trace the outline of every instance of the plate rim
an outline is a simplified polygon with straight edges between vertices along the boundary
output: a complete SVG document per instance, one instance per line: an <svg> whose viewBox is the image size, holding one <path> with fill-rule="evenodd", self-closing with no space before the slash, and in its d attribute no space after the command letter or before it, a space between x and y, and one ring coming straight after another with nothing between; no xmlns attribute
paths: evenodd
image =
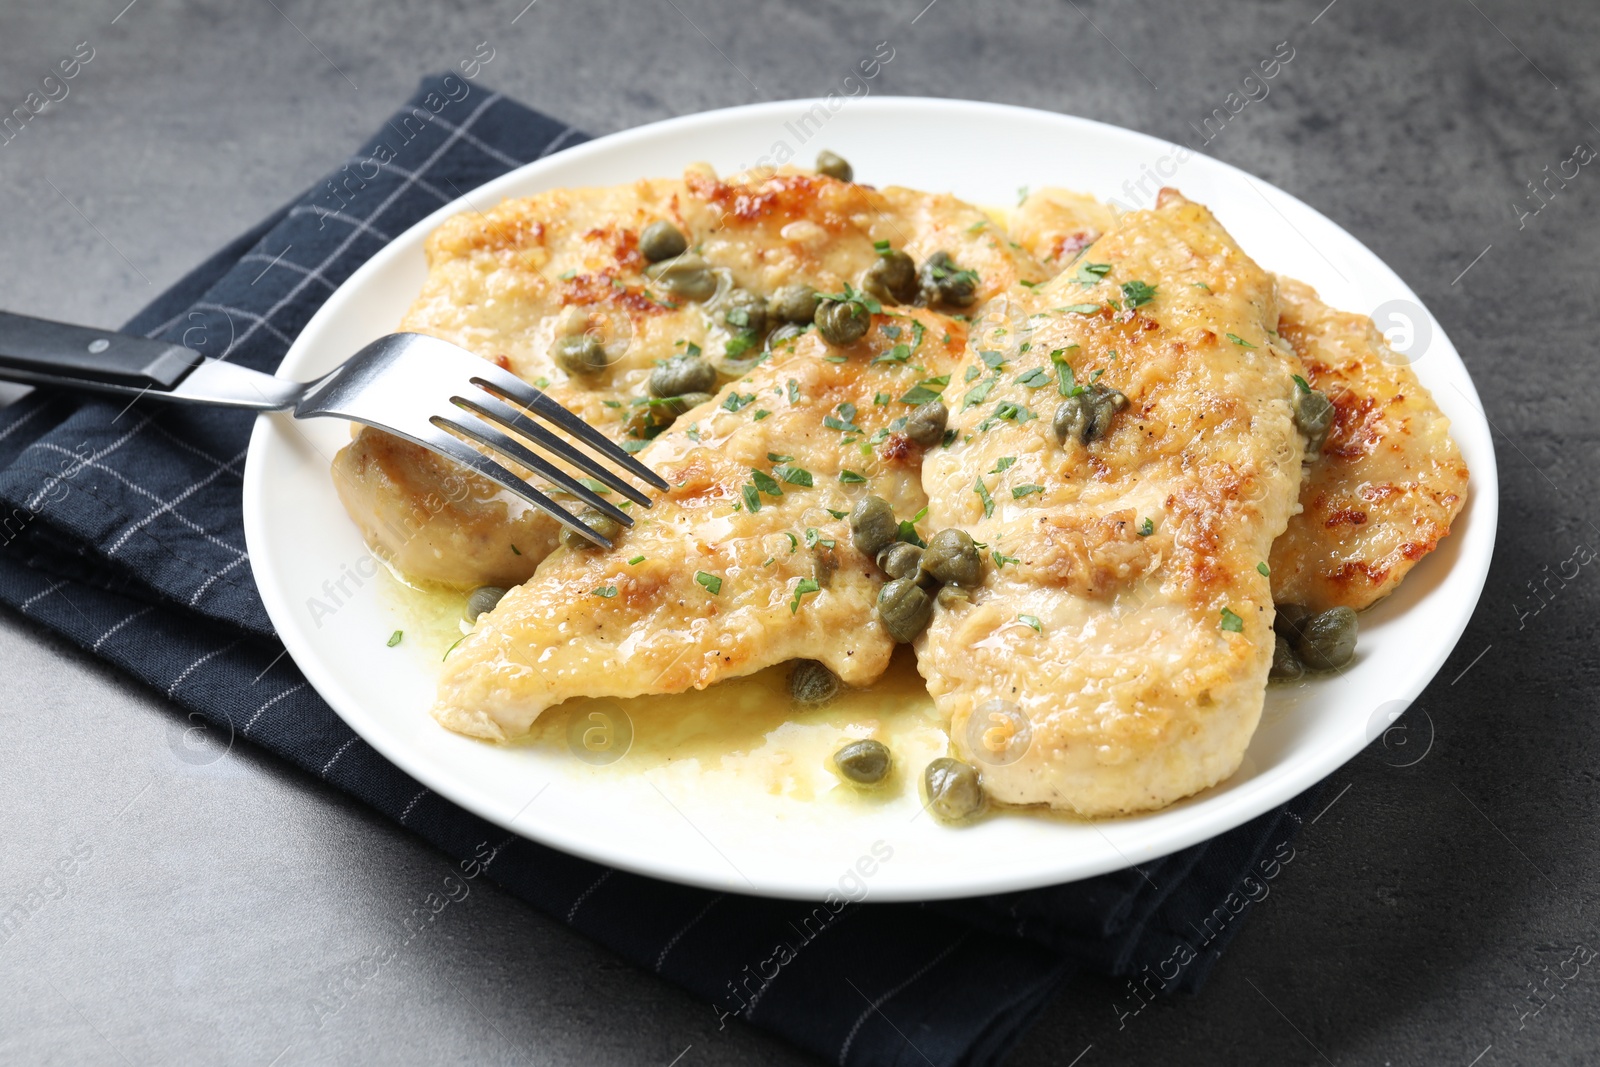
<svg viewBox="0 0 1600 1067"><path fill-rule="evenodd" d="M243 477L244 530L251 568L270 620L302 675L343 721L386 759L442 797L515 834L592 861L647 876L720 891L779 898L818 900L831 888L828 871L808 880L769 880L759 886L691 859L643 861L635 854L540 826L516 825L523 812L507 815L502 804L471 781L439 773L359 706L345 707L344 689L298 623L268 547L264 458L284 415L257 419L250 438ZM1332 747L1309 767L1271 766L1234 789L1200 800L1207 814L1152 831L1156 840L1133 861L1112 845L1113 855L1074 861L1070 870L1037 870L1033 876L995 879L968 874L936 887L874 889L874 899L914 901L1011 891L1080 880L1164 856L1224 833L1325 780L1366 748L1372 737L1358 745ZM1343 227L1289 193L1226 162L1189 149L1199 159L1282 199L1347 237L1386 272L1385 285L1427 313L1443 356L1459 365L1466 389L1461 393L1482 423L1471 428L1488 441L1481 459L1474 459L1467 505L1476 539L1464 548L1446 582L1474 582L1469 607L1452 621L1453 633L1432 645L1432 660L1394 700L1409 706L1433 680L1455 649L1482 596L1498 532L1498 466L1483 407L1469 368L1431 310L1384 260ZM405 253L405 248L449 217L472 208L471 197L495 197L558 160L565 162L619 150L631 141L765 113L789 114L828 103L824 98L803 98L742 105L680 116L610 133L525 164L438 208L397 235L342 282L301 329L285 355L278 374L303 358L312 338L357 297L367 280ZM965 115L1013 114L1031 121L1045 120L1158 152L1175 148L1177 143L1097 120L1016 105L934 97L878 96L849 101L850 108L884 112L933 110ZM1131 818L1155 817L1175 810L1171 807Z"/></svg>

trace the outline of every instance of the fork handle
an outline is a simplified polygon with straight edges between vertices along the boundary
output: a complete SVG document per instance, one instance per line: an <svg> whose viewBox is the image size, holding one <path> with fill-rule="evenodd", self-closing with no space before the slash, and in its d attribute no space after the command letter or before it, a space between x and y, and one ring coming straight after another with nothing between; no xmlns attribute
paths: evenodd
<svg viewBox="0 0 1600 1067"><path fill-rule="evenodd" d="M0 379L22 380L37 384L43 381L80 386L96 384L134 389L171 390L203 360L201 354L180 345L0 311Z"/></svg>

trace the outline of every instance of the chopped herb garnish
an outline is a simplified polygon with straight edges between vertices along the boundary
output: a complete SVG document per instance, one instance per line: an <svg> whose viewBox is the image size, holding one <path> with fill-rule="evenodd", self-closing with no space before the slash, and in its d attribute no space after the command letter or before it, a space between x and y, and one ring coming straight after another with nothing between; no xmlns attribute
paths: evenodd
<svg viewBox="0 0 1600 1067"><path fill-rule="evenodd" d="M1138 536L1147 537L1152 535L1154 531L1154 527L1152 518L1146 517L1137 529Z"/></svg>
<svg viewBox="0 0 1600 1067"><path fill-rule="evenodd" d="M777 464L787 463L792 461L794 457L790 455L769 452L765 455L769 462Z"/></svg>
<svg viewBox="0 0 1600 1067"><path fill-rule="evenodd" d="M510 547L514 555L521 556L521 552L515 544L511 544Z"/></svg>
<svg viewBox="0 0 1600 1067"><path fill-rule="evenodd" d="M1026 407L1011 401L1001 401L996 407L993 413L979 424L978 432L986 432L998 421L1014 421L1021 424L1039 417Z"/></svg>
<svg viewBox="0 0 1600 1067"><path fill-rule="evenodd" d="M689 439L698 443L701 439L698 429L697 423L692 423L685 432L685 436Z"/></svg>
<svg viewBox="0 0 1600 1067"><path fill-rule="evenodd" d="M607 399L602 401L603 405L614 409L623 407L619 401Z"/></svg>
<svg viewBox="0 0 1600 1067"><path fill-rule="evenodd" d="M1095 303L1079 303L1056 309L1068 313L1091 314L1099 311L1103 305Z"/></svg>
<svg viewBox="0 0 1600 1067"><path fill-rule="evenodd" d="M465 639L465 634L449 646L441 658L441 662L448 658L449 654Z"/></svg>
<svg viewBox="0 0 1600 1067"><path fill-rule="evenodd" d="M614 598L617 594L617 590L615 586L604 586L598 587L591 591L592 595L603 598Z"/></svg>
<svg viewBox="0 0 1600 1067"><path fill-rule="evenodd" d="M570 269L559 274L558 277L561 280L571 280L576 277L577 272L576 269Z"/></svg>
<svg viewBox="0 0 1600 1067"><path fill-rule="evenodd" d="M982 503L985 518L992 517L994 507L994 501L981 477L976 480L974 488Z"/></svg>
<svg viewBox="0 0 1600 1067"><path fill-rule="evenodd" d="M1192 287L1208 292L1208 293L1212 291L1208 285L1204 283L1191 283Z"/></svg>
<svg viewBox="0 0 1600 1067"><path fill-rule="evenodd" d="M833 549L836 545L836 540L832 538L824 537L814 528L807 527L805 534L805 543L807 547L813 547L819 544L826 548Z"/></svg>
<svg viewBox="0 0 1600 1067"><path fill-rule="evenodd" d="M630 453L636 453L642 450L650 443L648 440L631 440L622 442L621 447L626 451Z"/></svg>
<svg viewBox="0 0 1600 1067"><path fill-rule="evenodd" d="M798 403L800 399L800 394L797 380L791 378L786 382L787 396L788 401L792 404Z"/></svg>
<svg viewBox="0 0 1600 1067"><path fill-rule="evenodd" d="M812 474L808 470L788 464L782 464L773 468L773 474L784 482L804 487L812 487L814 483Z"/></svg>
<svg viewBox="0 0 1600 1067"><path fill-rule="evenodd" d="M694 358L702 355L702 350L699 345L691 341L686 344L685 353L686 357Z"/></svg>
<svg viewBox="0 0 1600 1067"><path fill-rule="evenodd" d="M719 595L724 580L719 576L713 575L703 571L696 571L694 580L703 587L713 596Z"/></svg>
<svg viewBox="0 0 1600 1067"><path fill-rule="evenodd" d="M797 550L799 544L799 540L795 534L788 531L784 531L784 535L788 538L791 544L791 555Z"/></svg>
<svg viewBox="0 0 1600 1067"><path fill-rule="evenodd" d="M979 232L981 230L987 225L987 220L983 219L982 218L968 227L966 231L970 234Z"/></svg>
<svg viewBox="0 0 1600 1067"><path fill-rule="evenodd" d="M1042 283L1019 279L1019 284L1030 289L1035 288Z"/></svg>
<svg viewBox="0 0 1600 1067"><path fill-rule="evenodd" d="M969 383L979 376L981 372L979 367L975 365L970 365L966 367L964 375L964 381Z"/></svg>
<svg viewBox="0 0 1600 1067"><path fill-rule="evenodd" d="M999 458L994 468L988 473L995 474L1001 473L1010 468L1016 461L1016 457L1010 456L1005 456Z"/></svg>
<svg viewBox="0 0 1600 1067"><path fill-rule="evenodd" d="M1036 367L1017 377L1014 381L1031 389L1035 389L1041 387L1050 381L1050 373L1042 367Z"/></svg>
<svg viewBox="0 0 1600 1067"><path fill-rule="evenodd" d="M547 377L542 376L534 380L534 384L540 388L548 388L551 383Z"/></svg>
<svg viewBox="0 0 1600 1067"><path fill-rule="evenodd" d="M820 294L821 299L829 300L841 303L856 303L873 315L882 314L882 307L880 302L866 293L855 289L852 285L846 282L842 293L834 294Z"/></svg>
<svg viewBox="0 0 1600 1067"><path fill-rule="evenodd" d="M1032 483L1014 487L1012 491L1013 499L1020 499L1029 495L1037 493L1042 493L1044 489L1043 485L1033 484Z"/></svg>
<svg viewBox="0 0 1600 1067"><path fill-rule="evenodd" d="M757 409L752 416L753 420L758 422L769 416L771 412L765 409Z"/></svg>
<svg viewBox="0 0 1600 1067"><path fill-rule="evenodd" d="M1155 296L1156 288L1142 281L1135 280L1122 283L1120 287L1128 308L1133 309L1150 302Z"/></svg>
<svg viewBox="0 0 1600 1067"><path fill-rule="evenodd" d="M891 395L887 393L879 391L874 394L874 406L881 406L887 405L892 399Z"/></svg>
<svg viewBox="0 0 1600 1067"><path fill-rule="evenodd" d="M1093 285L1108 274L1112 268L1112 264L1106 263L1085 263L1080 265L1076 274L1076 280L1085 285Z"/></svg>
<svg viewBox="0 0 1600 1067"><path fill-rule="evenodd" d="M940 394L928 388L922 384L918 384L904 394L899 398L902 403L913 405L919 405L940 399Z"/></svg>
<svg viewBox="0 0 1600 1067"><path fill-rule="evenodd" d="M799 580L792 599L790 605L792 615L797 613L803 596L821 590L818 582L812 578L804 578Z"/></svg>
<svg viewBox="0 0 1600 1067"><path fill-rule="evenodd" d="M897 325L886 323L880 327L880 331L887 337L892 340L898 340L902 333L902 329Z"/></svg>
<svg viewBox="0 0 1600 1067"><path fill-rule="evenodd" d="M836 364L842 364L848 362L848 357L841 354L830 354L822 357L824 361Z"/></svg>
<svg viewBox="0 0 1600 1067"><path fill-rule="evenodd" d="M783 492L777 481L771 476L759 470L751 469L752 480L758 490L770 496L782 496Z"/></svg>
<svg viewBox="0 0 1600 1067"><path fill-rule="evenodd" d="M1029 614L1019 614L1017 620L1032 628L1036 632L1042 634L1042 623L1037 617Z"/></svg>
<svg viewBox="0 0 1600 1067"><path fill-rule="evenodd" d="M834 518L842 520L848 518L848 512L840 511L830 508L825 508Z"/></svg>
<svg viewBox="0 0 1600 1067"><path fill-rule="evenodd" d="M997 568L1002 567L1009 563L1016 563L1020 562L1020 558L1004 555L997 549L990 554Z"/></svg>
<svg viewBox="0 0 1600 1067"><path fill-rule="evenodd" d="M903 343L897 343L892 348L876 357L870 362L874 364L888 362L906 362L911 354L911 348Z"/></svg>
<svg viewBox="0 0 1600 1067"><path fill-rule="evenodd" d="M597 494L605 495L609 495L611 491L609 487L598 481L591 478L583 477L578 479L579 483Z"/></svg>
<svg viewBox="0 0 1600 1067"><path fill-rule="evenodd" d="M726 398L721 406L727 411L736 412L755 401L755 394L751 393L742 395L735 391Z"/></svg>
<svg viewBox="0 0 1600 1067"><path fill-rule="evenodd" d="M1001 352L993 350L979 350L978 353L983 363L992 370L998 370L1006 362L1006 358Z"/></svg>
<svg viewBox="0 0 1600 1067"><path fill-rule="evenodd" d="M874 250L880 255L885 255L891 251L891 243L887 240L877 240L873 242Z"/></svg>
<svg viewBox="0 0 1600 1067"><path fill-rule="evenodd" d="M630 565L636 565L642 562L647 558L643 555L638 555L631 558L626 562Z"/></svg>
<svg viewBox="0 0 1600 1067"><path fill-rule="evenodd" d="M1221 617L1220 628L1224 631L1238 633L1243 633L1243 619L1229 608L1225 607L1221 611Z"/></svg>
<svg viewBox="0 0 1600 1067"><path fill-rule="evenodd" d="M1308 393L1314 391L1309 384L1304 378L1297 374L1292 376L1299 390Z"/></svg>
<svg viewBox="0 0 1600 1067"><path fill-rule="evenodd" d="M839 483L848 484L866 484L867 478L859 473L846 468L841 470L838 476Z"/></svg>
<svg viewBox="0 0 1600 1067"><path fill-rule="evenodd" d="M1051 360L1056 366L1058 381L1058 393L1064 397L1070 397L1078 395L1084 391L1082 387L1076 384L1075 377L1071 366L1062 355L1062 350L1056 350L1051 353Z"/></svg>
<svg viewBox="0 0 1600 1067"><path fill-rule="evenodd" d="M1270 569L1266 562L1260 562L1257 566L1258 573L1265 577L1270 577Z"/></svg>
<svg viewBox="0 0 1600 1067"><path fill-rule="evenodd" d="M1257 346L1230 332L1226 334L1227 338L1235 344L1245 348L1255 349Z"/></svg>
<svg viewBox="0 0 1600 1067"><path fill-rule="evenodd" d="M387 642L387 647L391 648L397 646L401 641L403 637L403 631L397 629L392 633Z"/></svg>
<svg viewBox="0 0 1600 1067"><path fill-rule="evenodd" d="M754 485L744 485L741 490L743 501L746 508L752 513L756 512L760 510L761 504L758 491Z"/></svg>
<svg viewBox="0 0 1600 1067"><path fill-rule="evenodd" d="M728 341L725 347L725 356L729 359L736 359L752 348L757 346L760 340L753 331L744 330ZM730 321L733 314L741 314L748 320L748 313L746 309L740 308L730 313Z"/></svg>
<svg viewBox="0 0 1600 1067"><path fill-rule="evenodd" d="M967 391L963 398L963 410L968 409L986 400L998 381L998 375L992 375Z"/></svg>

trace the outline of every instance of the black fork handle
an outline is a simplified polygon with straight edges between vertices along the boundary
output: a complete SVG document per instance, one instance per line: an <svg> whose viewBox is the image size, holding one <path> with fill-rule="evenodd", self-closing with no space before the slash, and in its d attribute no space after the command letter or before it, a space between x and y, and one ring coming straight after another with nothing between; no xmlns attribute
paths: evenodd
<svg viewBox="0 0 1600 1067"><path fill-rule="evenodd" d="M165 391L177 386L203 359L201 354L179 345L0 311L0 379L35 381L53 377L72 381Z"/></svg>

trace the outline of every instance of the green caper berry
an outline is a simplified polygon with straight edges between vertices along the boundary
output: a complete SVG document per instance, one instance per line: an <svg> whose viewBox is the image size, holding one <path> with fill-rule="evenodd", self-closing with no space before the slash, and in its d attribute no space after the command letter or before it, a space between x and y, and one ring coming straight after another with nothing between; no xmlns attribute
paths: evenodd
<svg viewBox="0 0 1600 1067"><path fill-rule="evenodd" d="M623 532L623 526L611 517L593 509L586 509L577 516L578 520L598 535L614 542ZM590 541L575 531L563 526L559 536L560 543L569 549L584 550L594 550L603 547Z"/></svg>
<svg viewBox="0 0 1600 1067"><path fill-rule="evenodd" d="M1108 433L1114 415L1128 404L1128 399L1119 391L1102 385L1094 385L1073 396L1066 397L1057 407L1052 422L1052 428L1058 440L1064 444L1071 439L1086 445Z"/></svg>
<svg viewBox="0 0 1600 1067"><path fill-rule="evenodd" d="M608 356L600 342L594 337L580 334L558 338L551 347L552 357L558 366L569 374L578 375L592 375L605 369L608 364Z"/></svg>
<svg viewBox="0 0 1600 1067"><path fill-rule="evenodd" d="M899 526L890 504L879 496L867 496L854 506L849 517L853 542L856 548L862 555L873 558L884 548L897 540L899 535Z"/></svg>
<svg viewBox="0 0 1600 1067"><path fill-rule="evenodd" d="M716 277L703 259L696 255L684 254L646 268L646 275L652 278L670 295L688 300L703 301L715 293L717 285Z"/></svg>
<svg viewBox="0 0 1600 1067"><path fill-rule="evenodd" d="M960 606L969 603L971 598L969 591L957 586L942 586L938 591L935 597L935 602L939 607L947 609Z"/></svg>
<svg viewBox="0 0 1600 1067"><path fill-rule="evenodd" d="M1309 620L1314 613L1309 609L1298 604L1286 603L1276 605L1273 627L1275 632L1288 640L1291 644L1299 640L1304 623Z"/></svg>
<svg viewBox="0 0 1600 1067"><path fill-rule="evenodd" d="M938 532L930 539L921 561L921 570L937 583L970 586L978 585L982 576L982 561L973 539L966 532L956 529L946 529Z"/></svg>
<svg viewBox="0 0 1600 1067"><path fill-rule="evenodd" d="M805 705L824 704L838 694L842 684L838 676L825 665L817 661L804 659L796 661L788 679L789 692L794 702Z"/></svg>
<svg viewBox="0 0 1600 1067"><path fill-rule="evenodd" d="M728 293L725 301L724 322L738 331L748 331L758 338L767 332L768 312L767 301L761 295L742 289L735 289Z"/></svg>
<svg viewBox="0 0 1600 1067"><path fill-rule="evenodd" d="M831 177L843 182L853 182L853 168L844 158L829 150L822 150L816 158L816 172Z"/></svg>
<svg viewBox="0 0 1600 1067"><path fill-rule="evenodd" d="M876 560L880 569L892 579L915 578L924 552L916 546L906 542L897 541L881 549L876 555Z"/></svg>
<svg viewBox="0 0 1600 1067"><path fill-rule="evenodd" d="M474 623L481 614L492 610L505 595L507 590L501 587L489 586L481 586L471 591L466 600L462 617L469 623Z"/></svg>
<svg viewBox="0 0 1600 1067"><path fill-rule="evenodd" d="M912 303L917 297L920 287L915 264L911 257L903 251L892 250L882 254L864 274L861 284L862 289L886 304Z"/></svg>
<svg viewBox="0 0 1600 1067"><path fill-rule="evenodd" d="M840 776L856 784L873 785L883 781L888 775L892 765L892 755L887 746L873 738L849 743L840 748L833 756L833 762Z"/></svg>
<svg viewBox="0 0 1600 1067"><path fill-rule="evenodd" d="M940 757L929 763L924 771L924 784L928 799L928 809L937 817L946 821L958 822L970 818L983 809L985 798L977 770L969 764L949 757Z"/></svg>
<svg viewBox="0 0 1600 1067"><path fill-rule="evenodd" d="M648 387L651 394L657 398L681 396L688 393L708 392L715 389L717 378L716 369L703 358L688 356L678 356L669 359L654 368L649 376Z"/></svg>
<svg viewBox="0 0 1600 1067"><path fill-rule="evenodd" d="M1321 391L1302 389L1297 382L1294 406L1294 420L1297 426L1308 439L1307 450L1311 455L1320 452L1333 421L1335 410L1330 400Z"/></svg>
<svg viewBox="0 0 1600 1067"><path fill-rule="evenodd" d="M907 418L903 431L911 440L925 447L932 447L942 441L948 421L949 413L948 409L940 400L932 400L915 408Z"/></svg>
<svg viewBox="0 0 1600 1067"><path fill-rule="evenodd" d="M1353 659L1358 633L1358 622L1355 612L1349 607L1339 606L1317 614L1302 624L1300 638L1295 644L1295 651L1306 667L1312 670L1332 670L1345 666Z"/></svg>
<svg viewBox="0 0 1600 1067"><path fill-rule="evenodd" d="M857 342L866 334L872 318L865 306L855 301L836 301L825 299L818 306L815 316L815 322L823 339L831 345L846 346Z"/></svg>
<svg viewBox="0 0 1600 1067"><path fill-rule="evenodd" d="M784 322L803 325L813 322L819 298L818 293L811 286L796 283L780 287L768 300L767 306L769 317Z"/></svg>
<svg viewBox="0 0 1600 1067"><path fill-rule="evenodd" d="M1292 644L1281 634L1274 634L1274 650L1268 678L1275 680L1294 680L1300 678L1305 672L1304 666L1294 652Z"/></svg>
<svg viewBox="0 0 1600 1067"><path fill-rule="evenodd" d="M941 304L957 307L969 306L976 298L976 277L973 272L962 270L947 252L937 251L925 261L919 273L919 283L922 294L929 304Z"/></svg>
<svg viewBox="0 0 1600 1067"><path fill-rule="evenodd" d="M900 643L909 643L926 627L931 617L933 601L928 592L921 588L914 579L905 578L888 581L880 590L877 602L878 615L889 635Z"/></svg>
<svg viewBox="0 0 1600 1067"><path fill-rule="evenodd" d="M652 263L669 259L683 254L689 246L686 237L679 229L670 222L660 220L647 225L639 236L638 247L641 254Z"/></svg>

